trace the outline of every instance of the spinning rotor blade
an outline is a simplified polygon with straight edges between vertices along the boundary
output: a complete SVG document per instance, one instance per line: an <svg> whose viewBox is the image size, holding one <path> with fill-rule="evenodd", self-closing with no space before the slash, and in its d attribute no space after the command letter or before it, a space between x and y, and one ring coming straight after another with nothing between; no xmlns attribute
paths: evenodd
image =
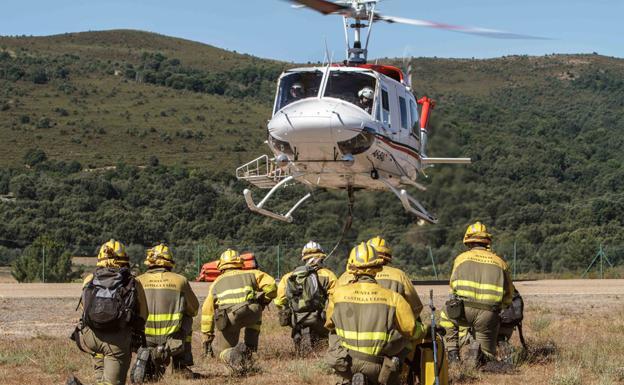
<svg viewBox="0 0 624 385"><path fill-rule="evenodd" d="M288 0L303 6L308 7L317 11L325 15L334 14L345 14L350 13L351 7L339 4L324 0Z"/></svg>
<svg viewBox="0 0 624 385"><path fill-rule="evenodd" d="M466 27L434 22L423 20L381 15L376 13L374 19L376 21L384 21L390 23L397 23L425 27L433 28L468 34L476 35L493 38L504 39L521 39L544 40L548 38L534 36L511 33L498 30L475 27Z"/></svg>

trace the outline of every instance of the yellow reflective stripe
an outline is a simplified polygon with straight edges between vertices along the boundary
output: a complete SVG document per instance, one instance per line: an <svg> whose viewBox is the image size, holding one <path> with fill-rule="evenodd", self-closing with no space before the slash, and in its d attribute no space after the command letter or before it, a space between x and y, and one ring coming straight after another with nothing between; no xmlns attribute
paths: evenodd
<svg viewBox="0 0 624 385"><path fill-rule="evenodd" d="M230 304L236 304L246 302L249 300L245 297L239 297L237 298L223 299L217 300L217 304L219 305Z"/></svg>
<svg viewBox="0 0 624 385"><path fill-rule="evenodd" d="M455 288L458 286L462 286L469 287L481 290L487 290L501 293L505 292L503 287L491 284L480 283L472 281L466 280L456 280L451 282L451 288Z"/></svg>
<svg viewBox="0 0 624 385"><path fill-rule="evenodd" d="M390 336L387 332L367 332L347 331L342 329L336 328L337 335L343 338L360 341L364 340L371 341L381 341L385 342L389 340Z"/></svg>
<svg viewBox="0 0 624 385"><path fill-rule="evenodd" d="M502 301L502 295L485 294L481 293L476 293L472 291L464 290L456 290L455 293L459 296L477 300L480 301L487 301L498 302Z"/></svg>
<svg viewBox="0 0 624 385"><path fill-rule="evenodd" d="M179 325L168 326L170 327L155 328L147 327L145 329L145 334L147 335L154 336L158 336L169 335L179 330L181 325L177 324Z"/></svg>
<svg viewBox="0 0 624 385"><path fill-rule="evenodd" d="M235 294L253 292L254 290L255 289L251 286L245 286L240 288L232 289L225 290L217 294L217 298L220 298L228 295Z"/></svg>
<svg viewBox="0 0 624 385"><path fill-rule="evenodd" d="M375 356L380 354L382 348L381 346L375 347L360 347L348 344L347 342L343 341L341 341L341 345L346 348L350 350L356 351L362 353Z"/></svg>
<svg viewBox="0 0 624 385"><path fill-rule="evenodd" d="M149 314L147 320L149 322L153 322L174 321L179 320L183 317L181 311L180 313L166 314Z"/></svg>

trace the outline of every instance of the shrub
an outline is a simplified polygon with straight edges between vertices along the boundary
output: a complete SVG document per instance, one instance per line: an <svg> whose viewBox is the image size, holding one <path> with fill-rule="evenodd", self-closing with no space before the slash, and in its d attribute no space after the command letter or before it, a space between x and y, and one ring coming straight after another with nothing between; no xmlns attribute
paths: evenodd
<svg viewBox="0 0 624 385"><path fill-rule="evenodd" d="M32 148L34 149L29 149L26 153L23 158L25 164L31 167L32 167L47 160L47 155L42 149L36 148Z"/></svg>
<svg viewBox="0 0 624 385"><path fill-rule="evenodd" d="M46 236L40 236L29 246L22 253L13 264L11 273L18 282L32 282L40 280L47 282L69 282L79 274L79 272L72 272L71 256L68 252L64 252L65 249L62 243L56 241Z"/></svg>

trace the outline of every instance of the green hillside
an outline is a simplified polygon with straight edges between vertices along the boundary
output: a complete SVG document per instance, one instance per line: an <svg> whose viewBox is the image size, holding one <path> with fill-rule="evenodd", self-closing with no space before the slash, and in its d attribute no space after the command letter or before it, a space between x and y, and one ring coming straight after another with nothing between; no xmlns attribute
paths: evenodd
<svg viewBox="0 0 624 385"><path fill-rule="evenodd" d="M318 192L297 216L298 225L280 224L247 212L242 197L243 183L233 181L233 168L267 151L264 142L277 75L290 64L240 55L198 43L137 31L103 31L43 37L0 38L0 181L0 195L14 194L0 202L0 237L6 246L23 246L46 234L76 253L93 253L95 246L110 237L117 237L128 243L137 262L145 246L164 239L177 246L181 270L194 271L193 258L199 252L204 260L216 258L216 251L227 244L257 250L267 268L276 274L276 246L281 244L282 270L296 265L297 249L309 239L320 239L329 249L338 239L346 209L344 194ZM429 245L443 273L447 272L453 256L462 249L461 238L466 225L479 218L489 224L495 236L495 250L510 257L516 242L519 272L565 272L582 270L596 253L599 243L604 243L612 263L624 260L624 60L594 55L554 55L543 57L517 56L486 60L413 58L415 94L436 98L429 152L430 156L470 156L474 162L471 166L442 166L428 170L428 193L415 193L441 219L438 225L418 226L390 193L357 193L355 224L347 236L347 245L379 233L388 237L395 250L398 264L417 276L431 275ZM281 193L283 208L305 191L298 186ZM330 264L340 268L345 245ZM0 250L0 258L11 259L17 252ZM93 173L81 169L106 168Z"/></svg>

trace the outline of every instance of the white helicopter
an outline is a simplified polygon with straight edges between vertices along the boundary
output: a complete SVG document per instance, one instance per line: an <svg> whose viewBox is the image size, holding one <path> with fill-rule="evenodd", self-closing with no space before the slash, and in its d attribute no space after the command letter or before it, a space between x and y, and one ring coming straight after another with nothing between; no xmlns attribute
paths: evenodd
<svg viewBox="0 0 624 385"><path fill-rule="evenodd" d="M314 188L347 190L349 197L349 213L353 212L353 190L389 190L397 196L405 209L423 221L436 224L437 219L425 209L423 205L406 191L405 187L412 186L424 191L425 187L416 180L432 164L469 164L471 158L434 158L426 155L429 116L435 102L426 97L417 100L412 93L410 77L405 77L399 68L387 65L367 64L368 44L374 22L382 21L437 28L460 32L502 38L533 38L489 29L459 27L425 21L380 15L375 10L378 0L356 0L333 2L322 0L291 0L298 7L308 7L325 15L339 15L343 17L348 58L341 64L332 64L329 56L327 66L288 69L280 76L272 116L268 123L268 145L275 157L264 155L238 168L235 173L239 180L245 180L258 187L270 190L257 205L249 189L244 189L244 196L249 209L265 216L287 222L293 222L293 212L312 195L307 194L294 204L288 212L280 214L265 208L265 204L275 192L293 182L299 182ZM362 45L361 32L367 28L366 44ZM353 29L353 46L349 41L349 29Z"/></svg>

